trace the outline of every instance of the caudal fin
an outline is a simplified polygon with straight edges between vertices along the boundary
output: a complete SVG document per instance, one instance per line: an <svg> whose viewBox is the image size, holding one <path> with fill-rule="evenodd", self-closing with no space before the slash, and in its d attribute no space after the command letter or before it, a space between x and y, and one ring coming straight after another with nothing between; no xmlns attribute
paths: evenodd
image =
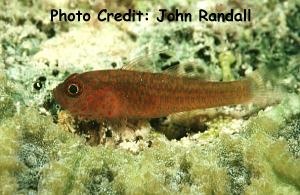
<svg viewBox="0 0 300 195"><path fill-rule="evenodd" d="M250 101L255 104L260 106L264 106L273 104L281 101L282 97L283 99L284 92L277 87L267 87L267 72L260 71L254 71L254 72L250 74L247 78L250 82L251 86L251 93L252 97Z"/></svg>

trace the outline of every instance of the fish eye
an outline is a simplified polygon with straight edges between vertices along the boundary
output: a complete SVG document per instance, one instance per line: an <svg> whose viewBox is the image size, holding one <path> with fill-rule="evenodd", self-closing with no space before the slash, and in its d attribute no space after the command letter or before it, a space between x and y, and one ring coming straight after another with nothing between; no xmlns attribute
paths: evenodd
<svg viewBox="0 0 300 195"><path fill-rule="evenodd" d="M70 96L75 97L79 95L80 95L81 91L81 90L78 84L74 83L72 83L68 85L67 91Z"/></svg>

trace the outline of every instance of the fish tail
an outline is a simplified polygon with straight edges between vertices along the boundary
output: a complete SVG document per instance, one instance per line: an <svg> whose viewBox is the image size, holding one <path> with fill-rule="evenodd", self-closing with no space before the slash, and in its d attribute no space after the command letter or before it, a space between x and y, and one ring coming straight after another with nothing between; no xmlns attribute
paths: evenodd
<svg viewBox="0 0 300 195"><path fill-rule="evenodd" d="M266 81L267 72L263 71L254 71L254 72L250 74L247 78L247 79L250 83L251 98L250 102L255 104L259 106L264 106L272 104L281 101L283 94L282 90L278 88L271 88L267 86L267 79Z"/></svg>

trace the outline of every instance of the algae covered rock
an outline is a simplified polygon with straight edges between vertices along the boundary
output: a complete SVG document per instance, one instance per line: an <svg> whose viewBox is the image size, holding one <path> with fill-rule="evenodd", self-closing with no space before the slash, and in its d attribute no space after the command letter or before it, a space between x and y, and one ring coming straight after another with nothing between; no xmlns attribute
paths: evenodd
<svg viewBox="0 0 300 195"><path fill-rule="evenodd" d="M254 1L247 3L240 1L218 1L218 4L210 1L115 1L59 1L51 0L37 1L0 1L0 57L0 194L300 194L300 86L299 19L300 7L298 1ZM125 127L117 123L106 123L102 121L84 121L74 118L66 111L61 110L52 97L52 89L72 73L92 70L121 68L126 63L136 64L144 70L159 72L168 71L208 80L229 81L245 77L255 70L266 70L265 75L266 85L275 90L281 101L263 106L247 105L229 106L178 114L162 118L143 121L134 121ZM177 22L159 23L147 21L127 23L100 23L96 21L82 22L49 22L49 9L57 7L69 12L77 10L88 12L94 17L99 9L104 7L111 10L124 11L131 9L149 10L153 13L162 7L171 12L176 8L192 12L199 8L211 10L249 7L255 11L252 22L245 24L202 23L195 21L188 23Z"/></svg>

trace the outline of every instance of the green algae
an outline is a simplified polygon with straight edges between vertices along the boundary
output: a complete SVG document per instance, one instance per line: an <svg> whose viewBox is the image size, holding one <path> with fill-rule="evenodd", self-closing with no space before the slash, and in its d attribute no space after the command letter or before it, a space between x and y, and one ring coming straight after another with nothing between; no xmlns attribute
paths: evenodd
<svg viewBox="0 0 300 195"><path fill-rule="evenodd" d="M29 109L24 111L22 116L14 116L14 123L6 121L4 128L11 134L2 136L6 144L10 149L14 148L15 152L6 154L7 158L16 160L9 162L12 174L11 178L16 179L15 184L19 190L25 192L37 190L43 193L49 192L56 193L96 193L96 191L112 194L153 193L195 193L199 192L224 194L229 193L238 194L242 193L244 188L246 192L257 191L274 193L278 190L296 194L299 185L299 175L296 171L299 163L287 149L288 144L283 141L275 142L272 137L265 136L266 132L272 135L269 131L269 125L259 116L252 119L245 129L245 136L235 136L225 135L211 144L205 145L198 145L196 141L193 147L184 147L181 143L169 142L164 139L155 140L153 146L137 155L133 155L125 151L106 148L102 146L92 147L85 145L83 139L79 139L52 124L50 117L42 117L35 111ZM13 147L8 144L8 138L16 140L13 136L17 136L21 144ZM260 130L249 134L247 128L253 128L253 125ZM291 114L300 113L299 109L290 109ZM14 124L19 124L20 128L14 131ZM41 121L31 121L33 115ZM274 123L274 130L282 125ZM278 117L288 117L278 112ZM298 99L291 99L296 103L300 103ZM264 112L260 115L268 115L268 112ZM290 106L282 104L277 107L286 106ZM2 167L6 161L1 161ZM266 186L259 186L263 182ZM276 188L270 187L276 184ZM264 119L270 121L269 117ZM3 168L9 171L8 167ZM5 157L2 152L1 157Z"/></svg>
<svg viewBox="0 0 300 195"><path fill-rule="evenodd" d="M225 129L231 127L232 120L215 117L207 123L207 132L202 133L197 125L197 132L187 130L192 126L179 126L186 134L177 141L167 139L163 133L153 131L141 139L150 139L152 144L133 154L117 145L111 146L100 145L93 147L89 146L83 137L68 132L59 124L55 124L55 110L48 96L52 88L74 70L79 71L108 67L114 61L119 66L124 61L113 57L105 57L104 50L88 47L92 42L100 43L90 35L102 35L98 31L77 27L69 30L69 24L51 25L41 19L47 16L43 3L31 8L31 3L14 1L4 8L13 15L1 13L0 20L1 37L0 84L0 190L2 194L30 193L53 194L216 194L299 194L300 189L299 132L299 115L300 111L299 92L299 76L296 70L299 69L297 43L299 6L289 2L286 6L278 2L269 4L257 17L269 21L268 25L258 22L256 27L238 27L235 32L240 31L234 40L228 41L232 32L227 29L224 37L209 31L210 27L202 26L207 32L195 30L195 26L180 25L176 23L162 26L158 25L141 32L135 42L114 27L107 28L115 32L119 41L117 45L109 44L116 52L124 51L123 47L133 48L138 45L150 45L171 50L170 59L158 57L154 59L156 70L161 71L163 67L178 61L182 64L189 63L191 58L195 63L195 69L202 68L201 74L210 74L213 79L225 78L230 80L242 76L248 70L268 66L278 78L272 82L281 83L290 91L297 93L284 95L283 100L280 104L271 106L242 120L245 125L228 133ZM87 54L71 60L67 52L58 57L53 50L63 48L67 49L77 47L82 50L96 51L97 55ZM43 84L43 89L38 91L31 88L41 74L48 78ZM79 41L74 45L66 35L89 37L86 45ZM30 14L29 19L22 13L27 10L40 10L34 14ZM90 8L90 4L83 1L78 5L86 9ZM230 52L220 52L226 41ZM56 76L52 75L53 68L59 69L60 73ZM168 128L173 132L177 124L171 124ZM175 3L168 1L165 6L172 7ZM279 26L273 26L272 20L278 21ZM48 107L43 107L47 100L52 112ZM46 57L51 56L44 62L38 61ZM143 4L138 6L148 7L148 3ZM82 66L87 62L93 65ZM130 142L143 142L134 140Z"/></svg>
<svg viewBox="0 0 300 195"><path fill-rule="evenodd" d="M232 53L233 52L228 51L226 52L224 52L219 55L220 66L222 67L223 79L225 81L229 81L233 80L233 76L231 72L231 68L230 66L235 62L235 58Z"/></svg>
<svg viewBox="0 0 300 195"><path fill-rule="evenodd" d="M0 74L0 84L1 82L0 91L0 121L8 117L12 117L15 111L16 111L16 106L15 108L13 100L12 98L13 94L13 90L11 85L8 82L6 76L2 74Z"/></svg>

